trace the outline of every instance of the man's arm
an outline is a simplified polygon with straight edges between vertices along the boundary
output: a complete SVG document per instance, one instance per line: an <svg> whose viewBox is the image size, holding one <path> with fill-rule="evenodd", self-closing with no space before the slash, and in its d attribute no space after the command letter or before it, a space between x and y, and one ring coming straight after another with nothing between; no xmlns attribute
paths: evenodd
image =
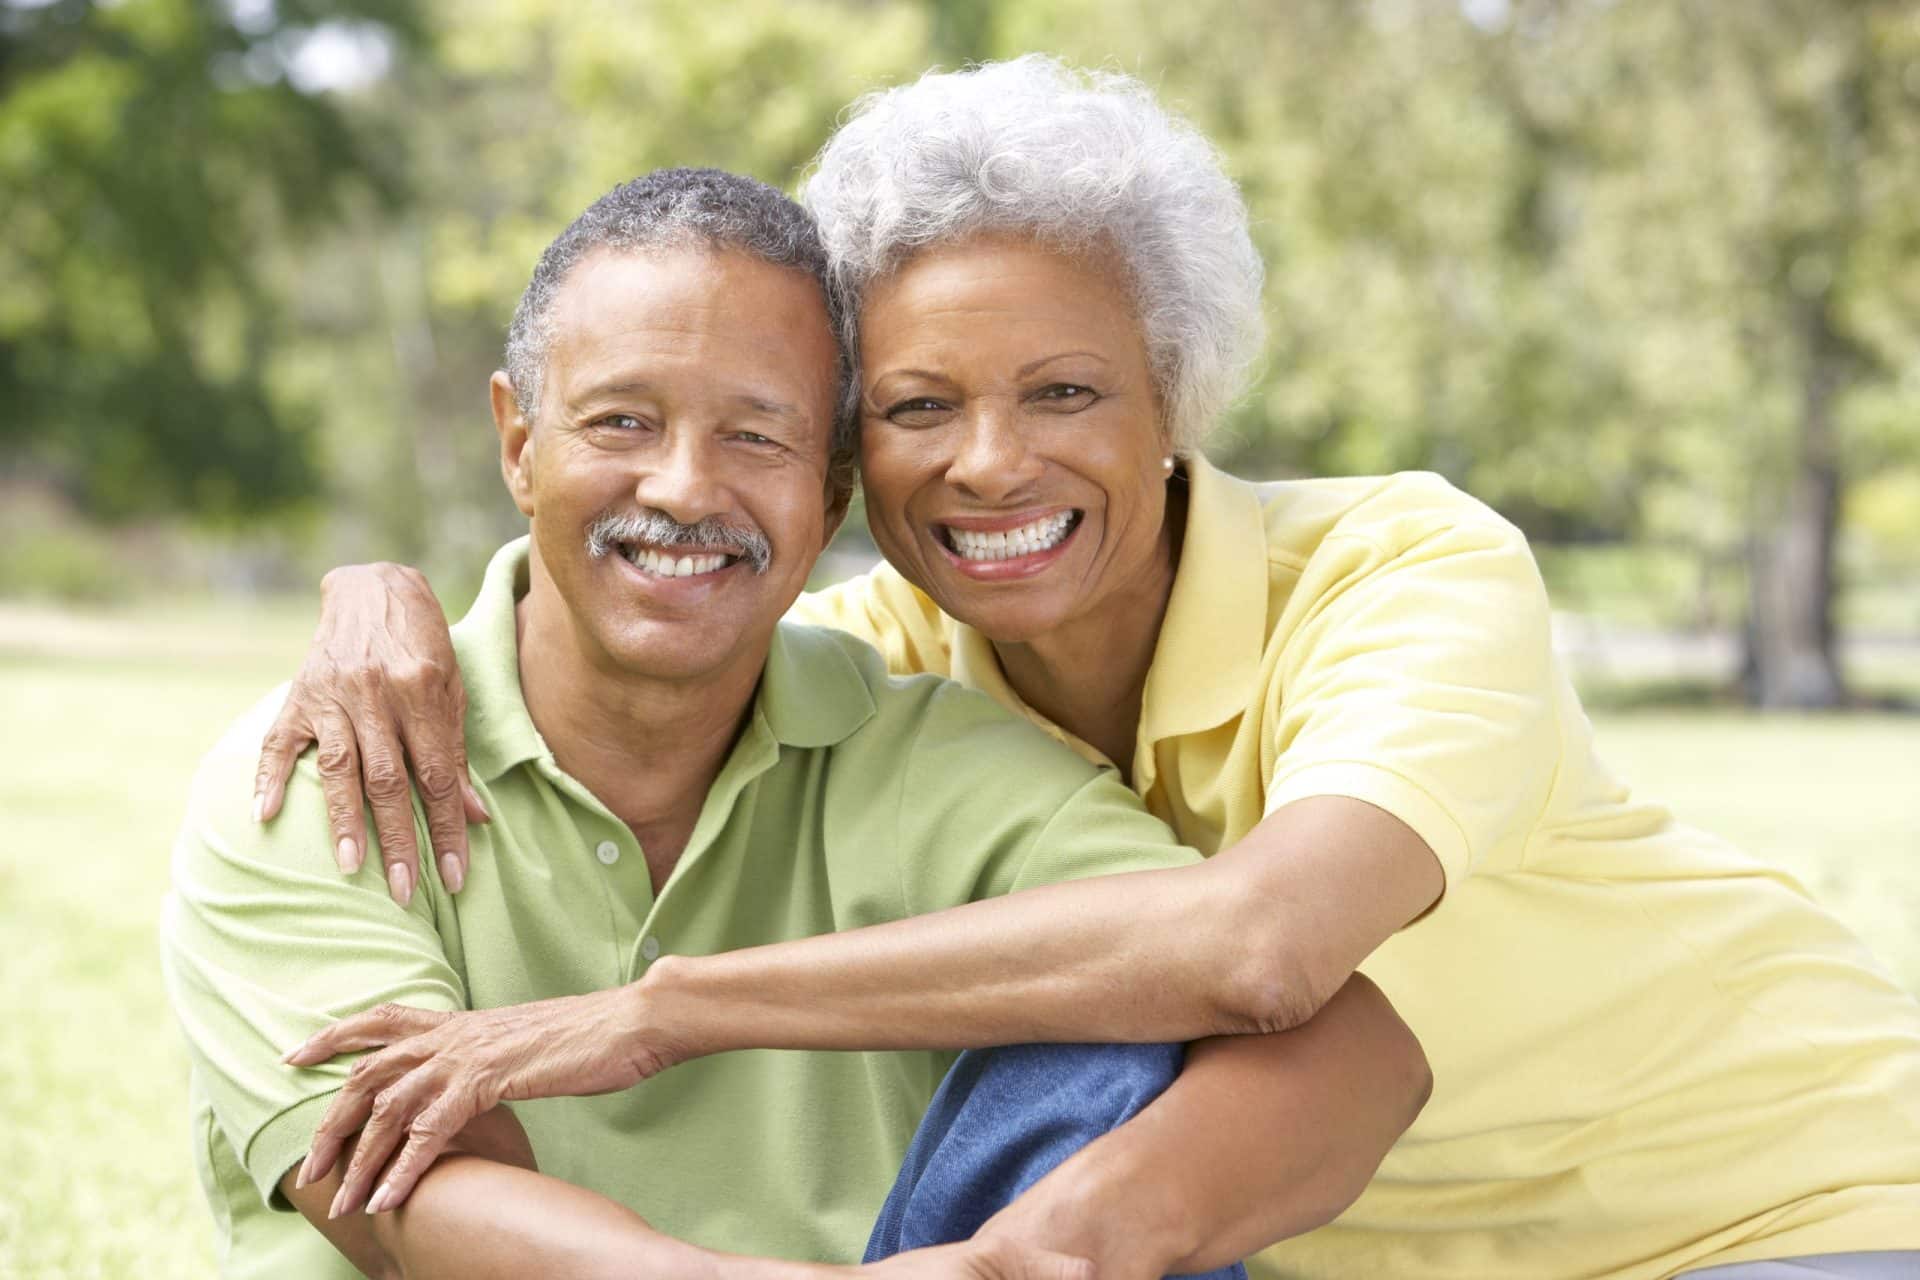
<svg viewBox="0 0 1920 1280"><path fill-rule="evenodd" d="M295 1169L279 1184L288 1201L362 1272L375 1280L429 1280L439 1277L485 1280L541 1273L587 1278L642 1275L707 1280L724 1274L731 1280L813 1280L828 1269L762 1259L729 1259L656 1232L639 1215L598 1194L537 1172L533 1153L520 1124L505 1107L497 1107L475 1118L449 1146L448 1153L423 1176L409 1202L395 1213L329 1216L340 1181L338 1170L303 1187Z"/></svg>
<svg viewBox="0 0 1920 1280"><path fill-rule="evenodd" d="M1182 1076L1138 1116L1085 1147L986 1224L981 1233L1091 1258L1100 1277L1154 1277L1222 1268L1273 1243L1328 1223L1359 1196L1388 1150L1415 1118L1428 1097L1432 1078L1418 1043L1377 988L1357 974L1308 1023L1287 1032L1206 1040L1191 1045Z"/></svg>
<svg viewBox="0 0 1920 1280"><path fill-rule="evenodd" d="M1053 1253L1007 1236L906 1253L868 1267L854 1268L717 1253L655 1232L639 1215L597 1194L537 1172L526 1136L508 1109L497 1107L471 1121L423 1178L405 1206L391 1213L329 1215L341 1178L338 1170L301 1187L297 1169L281 1179L280 1191L327 1239L372 1280L504 1280L544 1274L569 1278L646 1277L661 1280L838 1280L861 1273L883 1280L1095 1280L1086 1259Z"/></svg>

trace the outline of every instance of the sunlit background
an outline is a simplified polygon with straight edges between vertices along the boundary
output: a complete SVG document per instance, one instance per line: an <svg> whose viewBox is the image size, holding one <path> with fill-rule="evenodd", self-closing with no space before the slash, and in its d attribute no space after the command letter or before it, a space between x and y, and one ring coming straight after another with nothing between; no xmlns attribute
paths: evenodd
<svg viewBox="0 0 1920 1280"><path fill-rule="evenodd" d="M191 766L229 718L297 665L326 565L389 558L424 566L457 616L491 550L519 527L499 481L484 386L533 258L571 216L609 186L660 164L718 164L791 188L849 101L926 69L1038 49L1139 74L1215 139L1247 195L1266 260L1271 346L1256 383L1208 446L1216 461L1253 478L1433 468L1491 503L1532 535L1557 604L1557 634L1601 725L1602 752L1638 786L1794 871L1917 990L1920 983L1920 443L1920 5L1906 0L961 0L885 3L850 0L0 0L0 1167L0 1276L193 1277L214 1269L184 1131L184 1064L155 973L154 921ZM874 556L856 518L822 574L846 574Z"/></svg>

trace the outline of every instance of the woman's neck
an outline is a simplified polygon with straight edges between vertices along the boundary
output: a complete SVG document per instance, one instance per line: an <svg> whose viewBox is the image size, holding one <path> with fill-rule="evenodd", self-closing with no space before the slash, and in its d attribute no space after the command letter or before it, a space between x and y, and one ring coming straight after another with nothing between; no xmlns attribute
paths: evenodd
<svg viewBox="0 0 1920 1280"><path fill-rule="evenodd" d="M1030 706L1057 725L1096 748L1117 766L1123 778L1130 782L1145 685L1176 573L1185 517L1185 485L1170 484L1162 531L1153 560L1126 589L1112 593L1096 610L1027 642L993 644L1009 686Z"/></svg>

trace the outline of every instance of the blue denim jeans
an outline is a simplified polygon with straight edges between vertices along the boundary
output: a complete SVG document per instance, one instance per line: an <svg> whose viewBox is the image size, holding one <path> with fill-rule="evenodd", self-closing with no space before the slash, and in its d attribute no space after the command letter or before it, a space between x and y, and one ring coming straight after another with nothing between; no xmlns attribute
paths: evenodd
<svg viewBox="0 0 1920 1280"><path fill-rule="evenodd" d="M1180 1072L1185 1054L1183 1045L1020 1045L962 1053L944 1079L916 1133L895 1184L883 1206L864 1258L870 1262L909 1249L967 1239L991 1216L1088 1143L1132 1117L1160 1094ZM1205 1273L1208 1280L1247 1280L1243 1265Z"/></svg>

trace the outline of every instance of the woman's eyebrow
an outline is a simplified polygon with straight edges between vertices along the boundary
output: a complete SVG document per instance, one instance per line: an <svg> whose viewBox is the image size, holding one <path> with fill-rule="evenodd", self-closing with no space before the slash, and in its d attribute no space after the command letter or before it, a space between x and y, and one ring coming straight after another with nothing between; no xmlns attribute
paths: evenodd
<svg viewBox="0 0 1920 1280"><path fill-rule="evenodd" d="M1088 358L1102 364L1111 364L1110 360L1095 351L1074 350L1045 356L1020 367L1015 376L1026 377L1055 361L1075 357Z"/></svg>

